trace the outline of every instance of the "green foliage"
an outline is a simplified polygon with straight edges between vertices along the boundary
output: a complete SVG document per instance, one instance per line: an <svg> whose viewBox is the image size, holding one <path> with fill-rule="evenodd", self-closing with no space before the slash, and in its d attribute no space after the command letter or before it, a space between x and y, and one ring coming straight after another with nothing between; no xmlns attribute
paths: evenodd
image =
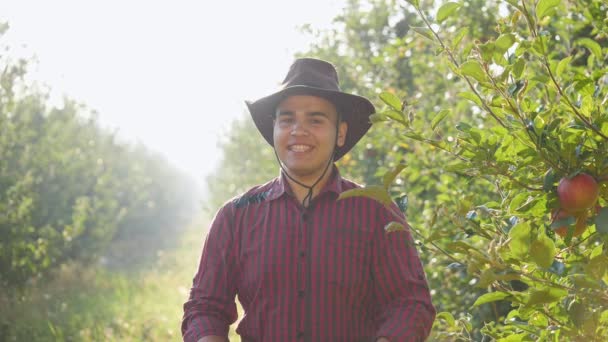
<svg viewBox="0 0 608 342"><path fill-rule="evenodd" d="M72 100L65 99L62 108L51 108L47 103L47 95L24 81L28 61L11 59L8 46L0 45L5 53L0 58L0 234L0 288L4 291L22 291L26 286L47 276L64 263L75 260L84 264L96 261L102 256L114 256L124 259L125 254L108 248L111 243L115 246L122 243L131 250L141 250L138 238L146 238L154 242L146 246L152 253L172 240L166 236L180 220L188 219L193 209L193 183L159 157L141 146L132 147L119 141L115 135L102 129L97 122L95 113Z"/></svg>
<svg viewBox="0 0 608 342"><path fill-rule="evenodd" d="M193 270L199 257L204 236L200 228L208 224L207 220L196 220L195 224L183 230L175 249L165 250L154 257L154 265L141 272L112 271L98 265L85 267L72 263L62 266L52 280L29 287L17 300L9 300L8 293L0 292L0 340L7 341L181 341L180 323L183 312L182 307L188 296L187 284L191 282ZM232 326L230 341L239 341Z"/></svg>
<svg viewBox="0 0 608 342"><path fill-rule="evenodd" d="M451 87L459 96L428 100L432 93L424 93L422 100L411 99L413 110L427 113L430 103L439 109L439 114L428 118L430 125L420 125L402 120L398 112L379 123L387 125L386 134L393 134L395 128L402 133L396 136L405 144L414 140L442 151L445 165L434 164L430 167L454 175L450 186L474 193L456 201L446 197L426 198L439 214L449 211L450 221L437 226L435 214L421 247L446 263L455 261L466 273L466 277L489 293L478 296L473 306L479 308L475 314L482 319L481 329L471 335L470 329L458 330L451 321L437 336L459 333L464 340L480 334L507 340L543 340L553 336L571 339L605 340L607 327L599 314L607 310L606 271L601 265L606 255L604 228L604 209L590 208L576 215L582 217L587 230L577 239L570 234L562 239L552 229L575 222L553 222L552 213L560 209L555 189L559 179L585 171L600 182L599 206L606 206L608 199L607 168L608 134L608 114L604 105L608 97L605 58L607 46L606 23L600 17L608 8L598 0L563 4L557 1L522 2L498 5L503 17L495 19L495 32L486 32L482 35L468 34L470 39L458 33L467 26L466 20L452 15L458 6L449 3L441 6L434 23L421 6L415 5L408 9L417 12L425 27L424 40L418 40L419 44L432 44L438 53L437 62L448 67L447 75L455 79ZM482 314L483 305L493 305L494 317ZM440 309L446 308L442 298L435 295L434 299ZM443 82L425 74L428 83ZM408 162L408 172L419 164ZM409 190L410 197L425 195ZM454 233L458 228L466 234Z"/></svg>

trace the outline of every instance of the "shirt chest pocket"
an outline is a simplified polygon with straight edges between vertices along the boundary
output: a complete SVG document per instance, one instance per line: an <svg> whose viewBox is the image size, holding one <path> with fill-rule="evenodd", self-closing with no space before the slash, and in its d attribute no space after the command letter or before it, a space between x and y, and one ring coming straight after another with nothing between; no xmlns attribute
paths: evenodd
<svg viewBox="0 0 608 342"><path fill-rule="evenodd" d="M371 232L355 229L357 228L329 228L325 231L326 236L325 262L327 267L327 278L330 284L348 288L356 287L369 280L370 273L371 251Z"/></svg>

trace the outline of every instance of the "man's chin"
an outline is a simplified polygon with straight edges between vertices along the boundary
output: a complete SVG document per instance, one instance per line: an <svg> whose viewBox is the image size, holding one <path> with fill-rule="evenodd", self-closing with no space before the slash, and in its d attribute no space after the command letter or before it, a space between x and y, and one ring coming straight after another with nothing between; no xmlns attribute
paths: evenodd
<svg viewBox="0 0 608 342"><path fill-rule="evenodd" d="M315 173L313 170L304 168L291 167L287 167L286 170L292 177L298 177L307 178L314 177Z"/></svg>
<svg viewBox="0 0 608 342"><path fill-rule="evenodd" d="M286 165L286 170L290 176L297 179L308 180L316 181L318 177L320 177L323 171L324 170L319 170L314 168L310 168L310 165L306 166Z"/></svg>

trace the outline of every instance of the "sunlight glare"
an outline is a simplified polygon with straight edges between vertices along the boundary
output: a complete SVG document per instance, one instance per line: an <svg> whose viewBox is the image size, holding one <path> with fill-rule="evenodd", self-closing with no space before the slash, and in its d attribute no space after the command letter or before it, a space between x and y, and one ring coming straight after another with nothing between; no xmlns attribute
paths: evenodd
<svg viewBox="0 0 608 342"><path fill-rule="evenodd" d="M231 121L244 115L244 101L264 96L275 90L291 62L294 53L305 49L311 38L301 35L297 28L307 23L316 29L328 27L341 8L343 0L284 1L278 0L215 2L189 1L104 1L80 2L64 0L49 2L38 2L27 0L10 0L0 3L0 21L9 21L10 29L5 37L12 47L27 46L25 56L35 55L39 62L31 68L30 77L46 84L52 89L52 97L54 104L65 95L96 110L103 125L118 130L120 135L129 141L140 141L165 156L200 182L216 166L220 156L216 146L218 134L227 128Z"/></svg>

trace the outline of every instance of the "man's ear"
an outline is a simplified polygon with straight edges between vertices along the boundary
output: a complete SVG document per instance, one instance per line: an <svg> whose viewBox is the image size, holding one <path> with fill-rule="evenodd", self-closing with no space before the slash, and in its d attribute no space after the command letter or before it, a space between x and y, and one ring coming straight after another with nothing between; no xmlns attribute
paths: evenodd
<svg viewBox="0 0 608 342"><path fill-rule="evenodd" d="M338 134L337 145L338 147L342 147L343 146L345 142L346 136L348 129L348 125L346 122L342 121L341 121L338 128Z"/></svg>

